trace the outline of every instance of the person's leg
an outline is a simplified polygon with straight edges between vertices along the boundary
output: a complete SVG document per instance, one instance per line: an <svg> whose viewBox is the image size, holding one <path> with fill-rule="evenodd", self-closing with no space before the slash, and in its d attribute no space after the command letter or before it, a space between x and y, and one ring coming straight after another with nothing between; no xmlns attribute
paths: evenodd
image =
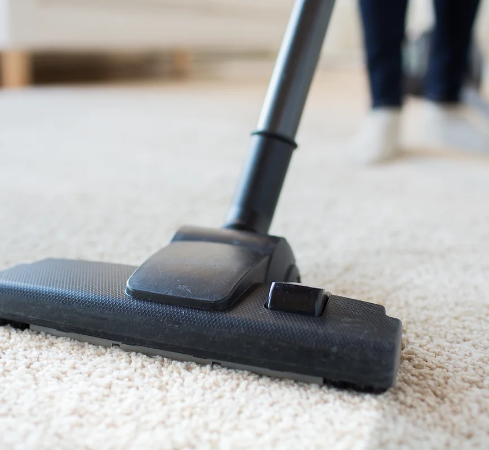
<svg viewBox="0 0 489 450"><path fill-rule="evenodd" d="M486 125L482 126L477 116L471 108L460 103L460 96L466 73L474 23L480 0L434 0L436 23L433 33L432 45L426 85L425 95L428 101L422 116L424 127L424 143L432 147L443 148L456 148L466 150L483 151L489 147L489 135Z"/></svg>
<svg viewBox="0 0 489 450"><path fill-rule="evenodd" d="M426 97L431 101L446 103L457 103L460 98L460 93L466 71L473 26L480 0L434 0L436 23L433 34L431 54L426 85Z"/></svg>
<svg viewBox="0 0 489 450"><path fill-rule="evenodd" d="M401 107L403 90L402 60L401 49L405 33L405 24L407 4L407 0L359 0L368 73L373 107Z"/></svg>
<svg viewBox="0 0 489 450"><path fill-rule="evenodd" d="M401 49L405 33L405 21L407 5L407 0L359 0L362 23L367 66L372 104L372 108L353 143L352 155L357 162L366 163L375 163L395 158L401 153L399 145L400 113L403 96L403 82Z"/></svg>

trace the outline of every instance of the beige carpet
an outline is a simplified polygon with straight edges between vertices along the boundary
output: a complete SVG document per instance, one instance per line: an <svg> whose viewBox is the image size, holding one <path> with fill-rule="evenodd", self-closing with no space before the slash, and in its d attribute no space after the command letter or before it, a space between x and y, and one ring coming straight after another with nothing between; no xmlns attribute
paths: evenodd
<svg viewBox="0 0 489 450"><path fill-rule="evenodd" d="M250 373L125 353L8 327L0 328L0 449L239 449L243 448L406 449L489 448L489 155L450 150L423 149L410 144L407 157L388 165L366 168L349 165L340 146L359 124L366 101L361 77L334 73L315 84L299 138L300 149L296 152L272 231L289 238L302 269L304 282L325 287L336 293L384 304L389 314L403 320L404 346L397 385L380 397L257 376ZM266 84L224 81L161 86L40 89L0 94L0 269L50 256L137 264L167 243L180 224L218 226L222 223L259 109ZM408 121L416 120L416 104L408 105ZM408 145L419 137L408 133Z"/></svg>

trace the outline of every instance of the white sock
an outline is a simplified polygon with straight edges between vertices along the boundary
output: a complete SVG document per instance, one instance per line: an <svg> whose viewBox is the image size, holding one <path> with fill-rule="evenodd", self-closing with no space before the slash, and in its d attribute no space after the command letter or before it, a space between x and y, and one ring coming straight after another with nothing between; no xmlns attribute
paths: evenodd
<svg viewBox="0 0 489 450"><path fill-rule="evenodd" d="M478 117L478 113L468 106L464 105L449 105L426 101L423 106L419 119L423 126L423 131L424 142L431 147L465 150L480 151L489 151L489 127L485 118Z"/></svg>
<svg viewBox="0 0 489 450"><path fill-rule="evenodd" d="M401 154L401 149L399 144L400 124L400 108L384 107L379 107L371 110L365 120L358 134L351 145L352 158L358 163L367 164L377 163L393 159L397 157Z"/></svg>

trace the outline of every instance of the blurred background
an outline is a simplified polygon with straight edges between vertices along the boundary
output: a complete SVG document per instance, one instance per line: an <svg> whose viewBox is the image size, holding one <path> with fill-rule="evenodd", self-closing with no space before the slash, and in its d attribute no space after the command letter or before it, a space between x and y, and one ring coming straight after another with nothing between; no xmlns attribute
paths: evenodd
<svg viewBox="0 0 489 450"><path fill-rule="evenodd" d="M106 82L137 80L156 80L178 77L211 77L228 76L245 78L260 77L268 79L294 0L9 0L0 0L1 86L5 88L28 86L35 84ZM356 0L342 0L337 2L324 48L320 66L321 70L334 69L357 70L362 67L362 45ZM415 36L431 26L432 20L431 2L426 0L412 0L410 6L408 33ZM477 36L485 56L489 59L489 0L484 0L478 17Z"/></svg>

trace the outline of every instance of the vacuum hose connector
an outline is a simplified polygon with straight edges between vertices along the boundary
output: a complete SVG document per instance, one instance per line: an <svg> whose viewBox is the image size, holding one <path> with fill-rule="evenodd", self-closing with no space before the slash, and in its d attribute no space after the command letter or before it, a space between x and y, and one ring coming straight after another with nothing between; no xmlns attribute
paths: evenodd
<svg viewBox="0 0 489 450"><path fill-rule="evenodd" d="M257 132L252 135L251 144L244 167L242 176L237 187L234 200L230 209L225 227L226 228L266 233L269 229L285 178L292 154L297 145L292 141L282 139L276 136L270 136L265 133Z"/></svg>

